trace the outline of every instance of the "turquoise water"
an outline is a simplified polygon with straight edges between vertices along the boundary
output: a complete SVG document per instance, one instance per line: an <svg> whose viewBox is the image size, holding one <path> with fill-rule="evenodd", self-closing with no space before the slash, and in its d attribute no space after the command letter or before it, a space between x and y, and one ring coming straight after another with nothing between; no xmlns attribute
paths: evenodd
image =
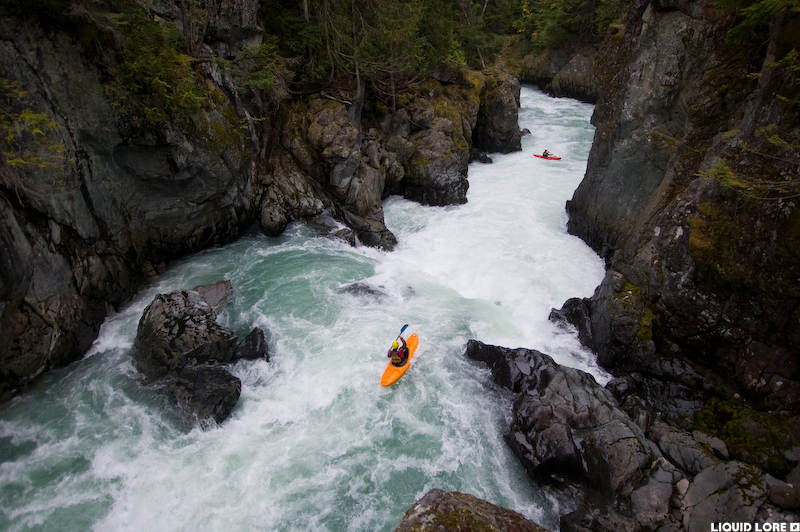
<svg viewBox="0 0 800 532"><path fill-rule="evenodd" d="M231 245L203 252L176 263L130 305L107 321L86 358L44 378L31 391L0 408L0 530L131 531L392 531L411 504L432 488L466 492L517 511L554 530L564 505L531 482L502 439L510 417L511 398L493 386L488 369L463 357L464 345L471 338L498 345L540 349L561 363L591 372L601 383L608 379L574 337L548 322L549 311L571 297L590 296L603 277L603 262L579 240L566 234L564 204L582 179L594 131L589 121L593 107L571 100L550 98L533 89L523 88L520 124L534 133L523 138L523 152L493 156L494 165L471 164L467 205L429 208L393 196L385 202L386 223L399 239L397 250L388 253L329 240L300 225L292 225L282 237L268 238L253 231ZM158 397L138 383L129 352L142 311L157 293L221 281L231 280L235 297L218 319L243 337L256 325L267 331L272 360L237 363L231 371L242 380L242 395L230 418L219 427L183 433L172 427ZM389 345L406 322L421 342L407 374L390 389L379 386ZM380 287L383 297L343 293L339 289L357 281ZM530 156L546 148L564 159L546 162Z"/></svg>

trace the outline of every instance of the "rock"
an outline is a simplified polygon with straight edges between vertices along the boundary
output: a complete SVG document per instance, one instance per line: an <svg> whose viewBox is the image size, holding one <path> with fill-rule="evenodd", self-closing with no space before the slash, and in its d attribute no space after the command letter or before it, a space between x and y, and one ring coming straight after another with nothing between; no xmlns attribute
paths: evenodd
<svg viewBox="0 0 800 532"><path fill-rule="evenodd" d="M708 468L715 466L719 461L710 453L690 434L661 422L656 422L650 429L648 435L658 446L662 453L672 461L679 468L693 476Z"/></svg>
<svg viewBox="0 0 800 532"><path fill-rule="evenodd" d="M543 88L547 93L557 97L568 96L586 102L595 102L597 98L597 83L595 79L595 54L584 55L580 51L570 58L568 63L560 69Z"/></svg>
<svg viewBox="0 0 800 532"><path fill-rule="evenodd" d="M606 49L598 49L594 47L586 47L578 50L550 49L530 54L523 59L520 74L523 82L539 86L547 93L556 97L568 97L591 103L596 103L598 95L597 71L596 62L600 59L606 58L613 53Z"/></svg>
<svg viewBox="0 0 800 532"><path fill-rule="evenodd" d="M619 495L629 496L632 486L637 485L643 476L643 472L650 466L652 459L649 443L638 434L638 427L629 421L617 419L592 428L583 441L581 450L584 463L584 473L589 485L612 500Z"/></svg>
<svg viewBox="0 0 800 532"><path fill-rule="evenodd" d="M348 294L365 297L377 301L382 301L390 296L383 286L378 287L364 282L355 282L337 289L338 293Z"/></svg>
<svg viewBox="0 0 800 532"><path fill-rule="evenodd" d="M795 511L800 509L800 486L796 486L776 479L770 475L765 475L765 481L767 486L769 501L782 509Z"/></svg>
<svg viewBox="0 0 800 532"><path fill-rule="evenodd" d="M100 80L114 78L116 52L85 62L85 49L68 24L47 30L35 20L23 24L13 8L3 7L1 18L0 75L25 91L32 110L52 118L57 128L47 135L47 142L64 148L64 164L26 175L26 179L52 184L40 200L20 194L24 209L7 202L8 194L0 198L0 242L3 249L0 300L3 321L0 326L9 341L0 346L0 398L8 391L19 389L45 370L78 360L91 345L104 318L127 301L146 284L146 275L159 272L161 264L190 252L232 241L253 219L253 180L255 167L251 163L251 145L242 131L235 106L216 89L192 118L192 127L184 128L177 121L146 130L134 126L108 84ZM72 16L58 9L49 15L66 19ZM243 12L253 8L254 2L238 2Z"/></svg>
<svg viewBox="0 0 800 532"><path fill-rule="evenodd" d="M262 359L269 361L268 345L266 341L264 331L256 326L236 347L230 362L241 360L249 360Z"/></svg>
<svg viewBox="0 0 800 532"><path fill-rule="evenodd" d="M210 285L203 285L195 287L193 290L206 300L215 312L218 312L229 303L233 296L232 286L230 281L226 280Z"/></svg>
<svg viewBox="0 0 800 532"><path fill-rule="evenodd" d="M701 446L708 447L716 457L722 460L730 460L730 456L725 442L716 437L708 435L698 431L693 431L692 434L693 439L698 442Z"/></svg>
<svg viewBox="0 0 800 532"><path fill-rule="evenodd" d="M196 291L181 290L165 294L159 294L145 310L140 320L132 350L135 363L144 376L146 381L150 382L165 375L169 372L179 370L189 364L204 364L212 361L226 363L230 361L238 340L237 336L230 330L215 323L216 315L211 307Z"/></svg>
<svg viewBox="0 0 800 532"><path fill-rule="evenodd" d="M673 490L673 484L665 482L653 482L635 490L631 495L631 507L635 515L638 522L643 524L646 528L653 528L667 519Z"/></svg>
<svg viewBox="0 0 800 532"><path fill-rule="evenodd" d="M569 232L582 238L606 260L608 271L621 275L627 284L619 288L608 276L589 302L592 347L604 368L616 373L639 371L657 375L656 359L676 354L698 366L712 367L717 375L731 375L747 399L765 409L796 413L800 407L800 385L797 286L800 264L796 251L785 245L797 216L796 190L777 194L756 192L764 175L787 176L796 172L796 164L778 160L759 133L766 127L796 135L800 129L797 113L788 113L773 96L787 89L787 80L771 76L769 67L760 72L770 79L759 83L747 78L754 60L732 52L725 41L726 17L696 16L703 3L634 1L624 33L606 43L594 62L598 99L593 121L597 129L585 176L567 206ZM777 21L755 60L757 65L771 65L785 21ZM715 170L734 176L739 186L733 186ZM559 60L557 72L567 64Z"/></svg>
<svg viewBox="0 0 800 532"><path fill-rule="evenodd" d="M739 522L752 523L761 505L768 496L757 469L736 461L719 464L705 469L695 477L683 499L682 516L683 529L687 532L709 531L712 523L729 522Z"/></svg>
<svg viewBox="0 0 800 532"><path fill-rule="evenodd" d="M513 422L506 440L513 451L518 455L532 475L547 481L559 481L566 476L588 485L609 499L622 495L627 496L649 468L652 460L661 454L657 447L647 440L642 430L622 411L609 391L599 386L591 376L579 370L559 366L548 356L533 350L500 348L472 340L467 345L466 354L469 358L485 362L491 369L495 382L519 395L513 406Z"/></svg>
<svg viewBox="0 0 800 532"><path fill-rule="evenodd" d="M241 381L229 373L224 367L202 365L186 367L158 382L157 388L163 393L177 406L177 410L171 410L170 415L177 418L179 425L185 429L190 429L199 422L203 426L212 421L218 424L226 420L237 403L240 395L241 387Z"/></svg>
<svg viewBox="0 0 800 532"><path fill-rule="evenodd" d="M444 84L453 84L459 81L459 73L457 69L452 66L445 63L439 63L431 68L430 73L431 77Z"/></svg>
<svg viewBox="0 0 800 532"><path fill-rule="evenodd" d="M520 95L520 84L518 79L509 74L503 73L491 79L481 95L481 104L473 134L474 147L481 151L507 153L521 150L521 132L518 125L518 111Z"/></svg>
<svg viewBox="0 0 800 532"><path fill-rule="evenodd" d="M427 493L408 510L394 532L461 532L465 531L508 532L546 532L546 529L516 512L499 507L468 494L456 492L445 492L436 488Z"/></svg>
<svg viewBox="0 0 800 532"><path fill-rule="evenodd" d="M423 204L438 206L466 203L466 195L468 187L467 168L469 153L458 149L452 137L441 130L426 129L410 135L409 139L417 148L405 167L405 197Z"/></svg>

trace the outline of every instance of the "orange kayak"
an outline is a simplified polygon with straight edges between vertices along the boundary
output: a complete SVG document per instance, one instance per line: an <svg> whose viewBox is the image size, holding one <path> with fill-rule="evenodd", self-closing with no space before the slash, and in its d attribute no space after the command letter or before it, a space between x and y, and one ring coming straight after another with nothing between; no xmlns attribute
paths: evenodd
<svg viewBox="0 0 800 532"><path fill-rule="evenodd" d="M406 341L409 352L408 358L403 366L395 366L390 361L385 371L381 380L381 386L389 386L397 381L406 371L410 365L411 359L415 352L419 341L417 334L413 333Z"/></svg>

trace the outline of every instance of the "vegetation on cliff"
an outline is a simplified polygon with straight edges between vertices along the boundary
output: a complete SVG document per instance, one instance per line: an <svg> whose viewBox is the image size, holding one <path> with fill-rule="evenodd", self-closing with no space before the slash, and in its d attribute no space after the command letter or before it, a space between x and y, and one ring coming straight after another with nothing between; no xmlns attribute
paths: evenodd
<svg viewBox="0 0 800 532"><path fill-rule="evenodd" d="M65 184L60 178L64 167L69 161L66 148L54 135L59 129L59 125L45 113L33 107L26 92L20 88L17 82L0 78L0 185L18 198L25 197L38 197L55 192ZM50 177L43 182L25 178L26 172L42 171Z"/></svg>

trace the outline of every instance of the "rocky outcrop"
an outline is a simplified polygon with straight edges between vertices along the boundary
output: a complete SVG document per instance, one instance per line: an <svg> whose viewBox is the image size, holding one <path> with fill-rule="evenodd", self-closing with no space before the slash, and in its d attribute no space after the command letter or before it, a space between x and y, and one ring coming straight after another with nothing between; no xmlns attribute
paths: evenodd
<svg viewBox="0 0 800 532"><path fill-rule="evenodd" d="M457 532L461 531L486 532L546 532L547 530L516 512L502 508L468 494L456 492L447 492L435 489L428 492L408 510L399 525L395 528L393 532Z"/></svg>
<svg viewBox="0 0 800 532"><path fill-rule="evenodd" d="M487 80L487 86L484 90L481 99L481 104L473 133L473 147L481 152L498 153L508 153L521 150L521 132L518 126L518 118L515 113L509 113L509 110L519 107L521 86L517 78L507 73L501 72Z"/></svg>
<svg viewBox="0 0 800 532"><path fill-rule="evenodd" d="M467 168L476 128L484 150L518 150L516 79L496 73L472 73L443 68L416 92L399 95L396 110L377 102L320 94L285 102L279 109L267 108L256 95L244 93L212 58L234 59L244 45L259 44L262 31L257 25L258 1L226 3L209 17L203 38L181 4L168 0L157 2L130 27L174 25L184 34L187 50L202 61L181 81L201 87L202 103L189 117L169 114L178 110L157 105L158 117L145 125L148 106L131 105L137 98L113 81L123 55L119 29L102 13L87 12L54 13L36 24L37 7L5 5L0 20L0 77L12 81L28 96L14 103L54 121L46 133L50 145L64 148L57 165L19 174L26 186L18 188L4 181L0 188L0 326L9 340L0 345L0 402L6 400L43 372L78 359L89 348L104 317L123 304L152 277L164 271L168 262L188 253L230 242L258 221L267 235L279 235L291 221L310 223L332 237L389 250L396 240L384 224L381 200L392 193L435 206L466 202Z"/></svg>
<svg viewBox="0 0 800 532"><path fill-rule="evenodd" d="M581 340L597 354L600 364L618 377L609 385L621 402L632 395L664 419L691 433L699 428L725 442L732 459L755 466L782 480L795 467L784 456L798 444L800 417L800 326L800 263L796 234L799 149L781 139L800 137L800 120L791 99L796 97L796 75L777 65L791 45L784 38L790 18L778 17L753 46L730 46L725 37L733 21L706 2L641 1L633 3L623 37L608 43L598 68L599 98L592 123L597 127L585 177L567 206L570 232L581 237L607 260L607 274L591 299L571 300L550 316L577 328Z"/></svg>
<svg viewBox="0 0 800 532"><path fill-rule="evenodd" d="M555 97L571 97L585 102L596 103L598 95L597 63L602 60L605 51L594 47L587 46L576 49L565 49L545 50L526 55L517 67L520 77L524 82L537 85L545 92Z"/></svg>
<svg viewBox="0 0 800 532"><path fill-rule="evenodd" d="M659 413L648 407L636 395L626 394L620 404L610 389L599 386L591 376L581 371L559 366L550 357L535 350L502 348L471 340L466 347L466 356L489 365L496 383L514 393L513 420L506 436L507 443L537 481L563 493L575 502L575 510L562 516L560 529L565 531L652 530L701 531L721 522L763 523L768 520L794 522L800 520L795 504L800 490L792 484L778 480L753 465L731 459L726 445L720 439L697 430L692 432L659 420ZM796 465L788 477L792 481L800 474Z"/></svg>
<svg viewBox="0 0 800 532"><path fill-rule="evenodd" d="M180 290L165 294L158 294L146 308L140 320L132 351L133 360L145 383L159 390L167 399L168 414L182 427L188 429L199 423L204 426L210 422L221 423L227 418L238 401L242 384L223 365L242 359L268 358L268 351L263 330L256 328L241 342L233 331L217 324L215 309L198 291ZM230 282L223 282L200 288L220 303L230 299Z"/></svg>

